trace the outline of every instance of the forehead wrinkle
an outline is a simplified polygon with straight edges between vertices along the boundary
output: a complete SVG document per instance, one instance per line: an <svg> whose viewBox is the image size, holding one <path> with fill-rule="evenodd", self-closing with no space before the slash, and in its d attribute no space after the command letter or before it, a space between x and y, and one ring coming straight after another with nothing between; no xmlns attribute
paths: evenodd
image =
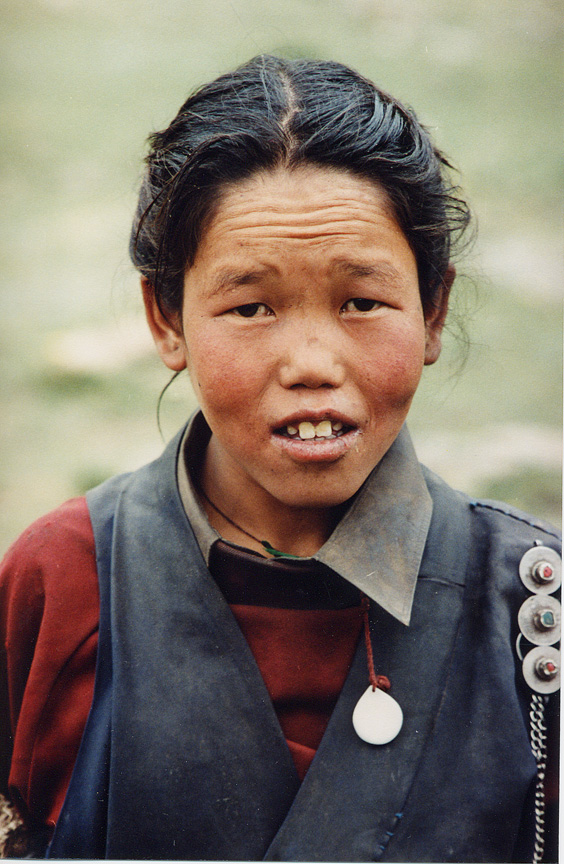
<svg viewBox="0 0 564 864"><path fill-rule="evenodd" d="M364 223L359 220L355 223L348 219L344 219L313 226L310 222L302 226L291 220L286 224L275 223L270 224L262 222L255 225L246 225L222 232L217 232L221 240L223 235L236 234L240 245L249 246L265 242L288 241L330 241L335 238L358 238L359 242L365 242L364 233Z"/></svg>
<svg viewBox="0 0 564 864"><path fill-rule="evenodd" d="M384 214L387 219L389 215L380 213L376 201L358 202L348 196L340 200L330 200L320 206L314 207L307 201L302 202L293 200L286 203L282 200L275 203L246 201L224 202L211 226L211 230L221 232L228 231L243 232L249 230L263 229L267 230L288 229L299 232L304 229L309 230L323 230L327 227L344 223L362 226L379 222Z"/></svg>

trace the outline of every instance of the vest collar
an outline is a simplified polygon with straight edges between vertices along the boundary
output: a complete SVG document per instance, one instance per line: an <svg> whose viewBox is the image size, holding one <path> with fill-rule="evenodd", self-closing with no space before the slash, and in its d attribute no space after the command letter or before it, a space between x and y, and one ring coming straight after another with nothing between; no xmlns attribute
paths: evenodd
<svg viewBox="0 0 564 864"><path fill-rule="evenodd" d="M383 459L374 469L327 541L313 557L354 585L403 624L409 624L416 582L432 515L432 502L408 432L405 425ZM177 482L183 506L192 526L204 559L208 564L211 547L221 536L210 525L198 498L191 475L201 463L210 434L209 427L199 410L191 419L184 434L177 463Z"/></svg>

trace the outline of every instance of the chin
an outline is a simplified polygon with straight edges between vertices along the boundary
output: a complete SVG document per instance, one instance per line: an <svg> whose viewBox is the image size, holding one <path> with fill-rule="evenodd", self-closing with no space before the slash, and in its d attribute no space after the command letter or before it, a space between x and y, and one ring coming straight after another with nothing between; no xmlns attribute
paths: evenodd
<svg viewBox="0 0 564 864"><path fill-rule="evenodd" d="M290 486L286 484L274 494L274 497L284 505L301 509L328 509L342 505L352 497L361 487L366 477L362 477L357 483L349 481L345 484L341 483L337 485L320 483L314 481L306 482Z"/></svg>

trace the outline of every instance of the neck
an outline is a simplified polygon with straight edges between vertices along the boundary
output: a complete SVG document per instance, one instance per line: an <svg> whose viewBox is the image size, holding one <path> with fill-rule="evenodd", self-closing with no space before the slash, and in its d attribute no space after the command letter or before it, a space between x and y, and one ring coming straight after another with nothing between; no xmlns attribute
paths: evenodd
<svg viewBox="0 0 564 864"><path fill-rule="evenodd" d="M240 483L230 484L224 475L214 469L213 461L207 454L200 479L203 506L210 523L224 539L268 556L263 541L280 552L301 557L309 557L315 554L327 540L342 515L343 507L319 508L305 508L289 506L275 499L261 487Z"/></svg>

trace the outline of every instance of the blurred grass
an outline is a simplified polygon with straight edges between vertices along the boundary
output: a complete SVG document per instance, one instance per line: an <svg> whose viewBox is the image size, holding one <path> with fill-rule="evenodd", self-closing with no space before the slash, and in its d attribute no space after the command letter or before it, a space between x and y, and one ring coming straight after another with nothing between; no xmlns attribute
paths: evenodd
<svg viewBox="0 0 564 864"><path fill-rule="evenodd" d="M536 468L524 467L509 474L494 478L481 484L481 497L503 500L511 498L514 505L523 509L533 510L534 512L557 513L561 497L562 479L561 472L551 472Z"/></svg>
<svg viewBox="0 0 564 864"><path fill-rule="evenodd" d="M4 206L0 214L0 359L2 363L0 482L0 549L41 512L116 471L132 469L158 453L162 445L155 421L156 401L168 375L141 340L137 281L127 261L128 231L147 133L167 124L191 88L263 50L293 56L329 57L351 64L414 107L460 170L460 181L474 204L481 230L476 247L458 269L471 277L460 281L459 315L466 320L472 346L464 372L456 374L460 349L450 336L439 366L427 369L410 421L422 457L454 483L475 494L494 494L553 519L559 518L559 442L561 415L562 160L562 76L563 12L559 3L546 0L468 0L464 3L411 0L290 0L286 2L153 0L3 0L0 39L0 100L3 111L0 154ZM186 382L175 382L163 404L163 431L170 437L194 401Z"/></svg>

